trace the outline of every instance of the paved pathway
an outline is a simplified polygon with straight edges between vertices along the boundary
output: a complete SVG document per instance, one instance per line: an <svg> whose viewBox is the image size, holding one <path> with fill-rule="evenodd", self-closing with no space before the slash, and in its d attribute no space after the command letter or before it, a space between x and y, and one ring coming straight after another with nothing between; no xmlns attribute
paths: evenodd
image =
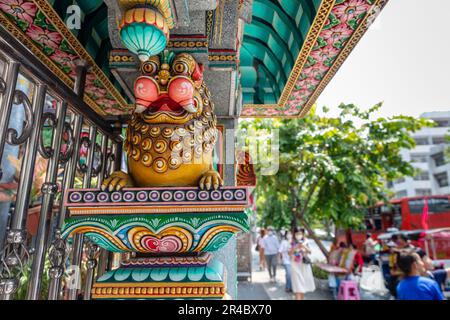
<svg viewBox="0 0 450 320"><path fill-rule="evenodd" d="M262 283L261 283L240 282L238 285L238 300L271 300L270 296L267 293Z"/></svg>
<svg viewBox="0 0 450 320"><path fill-rule="evenodd" d="M270 283L269 279L268 270L260 271L258 265L258 256L255 251L253 254L253 264L252 281L251 283L243 281L238 283L238 300L293 300L294 298L293 294L287 293L285 291L285 272L283 267L279 266L277 270L277 283ZM329 300L334 299L329 291L317 290L313 293L309 293L305 295L305 300Z"/></svg>

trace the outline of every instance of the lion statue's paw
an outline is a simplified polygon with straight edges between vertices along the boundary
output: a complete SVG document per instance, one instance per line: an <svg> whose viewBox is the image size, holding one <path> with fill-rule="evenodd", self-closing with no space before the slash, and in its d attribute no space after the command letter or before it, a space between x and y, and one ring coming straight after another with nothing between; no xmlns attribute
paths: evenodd
<svg viewBox="0 0 450 320"><path fill-rule="evenodd" d="M224 182L219 173L213 170L212 170L205 173L200 180L199 185L201 190L209 190L213 189L216 190L220 187L224 185Z"/></svg>
<svg viewBox="0 0 450 320"><path fill-rule="evenodd" d="M134 184L132 178L127 174L121 171L119 171L112 173L109 177L104 180L102 184L101 189L103 191L109 190L111 192L117 190L115 191L119 191L125 188L134 187Z"/></svg>

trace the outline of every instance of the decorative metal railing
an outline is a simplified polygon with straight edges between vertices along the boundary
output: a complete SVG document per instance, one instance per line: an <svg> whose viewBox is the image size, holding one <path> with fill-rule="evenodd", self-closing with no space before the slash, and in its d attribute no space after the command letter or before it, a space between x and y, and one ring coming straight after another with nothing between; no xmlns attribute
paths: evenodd
<svg viewBox="0 0 450 320"><path fill-rule="evenodd" d="M84 290L84 299L90 299L92 284L94 280L95 268L99 266L98 274L101 275L107 268L108 253L103 250L99 253L98 247L89 241L85 241L82 235L75 236L70 247L60 235L67 213L62 201L65 191L73 187L77 174L83 176L83 188L90 188L94 180L99 187L105 177L119 166L122 157L120 131L115 131L112 125L97 118L83 102L87 65L80 61L76 67L77 78L72 92L44 67L37 59L23 48L4 30L0 27L0 98L0 159L7 157L6 145L19 146L22 157L14 208L9 219L6 231L0 230L0 239L5 239L3 248L0 247L0 298L4 300L14 299L26 266L31 265L26 298L33 300L40 299L43 283L44 262L47 256L50 262L48 292L48 300L61 299L62 289L61 283L68 257L71 265L81 266L83 250L87 250L87 271ZM42 196L37 233L33 243L29 241L26 225L37 155L48 160L47 171L41 190ZM10 120L14 117L13 106L23 106L24 118L22 130L9 127ZM26 77L32 84L32 95L22 91L17 84L20 76ZM57 101L56 113L45 112L45 102L49 95ZM44 129L52 131L52 141L50 146L46 146L43 136ZM87 148L86 162L80 164L80 147ZM78 295L78 288L68 290L68 299L76 299ZM89 136L82 139L81 135L84 127L89 129ZM0 167L0 180L4 174Z"/></svg>

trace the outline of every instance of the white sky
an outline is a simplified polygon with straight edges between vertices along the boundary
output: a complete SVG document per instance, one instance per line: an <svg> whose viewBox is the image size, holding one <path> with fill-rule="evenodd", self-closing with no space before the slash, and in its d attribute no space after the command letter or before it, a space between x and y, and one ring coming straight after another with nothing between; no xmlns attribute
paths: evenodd
<svg viewBox="0 0 450 320"><path fill-rule="evenodd" d="M330 115L336 115L338 105L342 102L355 104L364 110L383 100L385 105L378 111L378 116L387 117L400 114L418 116L423 112L434 111L450 111L450 27L448 23L450 11L450 0L390 0L378 18L374 25L370 28L317 101L319 113L324 105L331 109Z"/></svg>

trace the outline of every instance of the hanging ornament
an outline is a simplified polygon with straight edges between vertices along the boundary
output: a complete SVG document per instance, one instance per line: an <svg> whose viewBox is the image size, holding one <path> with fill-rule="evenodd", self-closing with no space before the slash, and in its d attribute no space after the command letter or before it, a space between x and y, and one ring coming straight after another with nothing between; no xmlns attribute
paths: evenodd
<svg viewBox="0 0 450 320"><path fill-rule="evenodd" d="M169 28L164 18L156 9L150 8L134 8L136 9L131 9L126 12L120 24L119 28L122 40L124 44L129 50L137 55L142 62L146 62L151 56L157 55L165 49L169 40L170 33Z"/></svg>

